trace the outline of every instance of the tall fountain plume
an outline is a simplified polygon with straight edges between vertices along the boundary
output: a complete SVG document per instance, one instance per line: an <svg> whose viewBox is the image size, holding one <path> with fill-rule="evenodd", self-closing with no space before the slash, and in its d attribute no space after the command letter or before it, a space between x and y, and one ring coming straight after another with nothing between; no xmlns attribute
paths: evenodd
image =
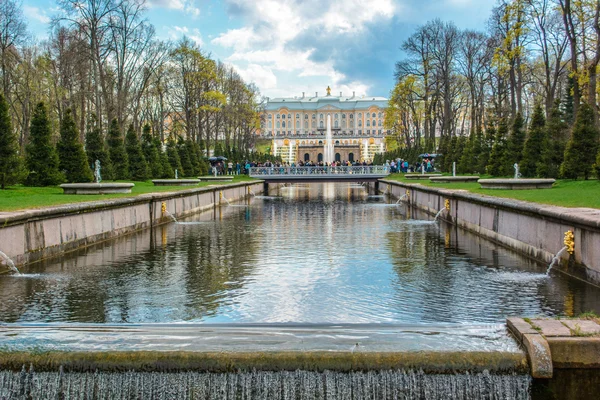
<svg viewBox="0 0 600 400"><path fill-rule="evenodd" d="M326 139L326 143L324 149L324 163L332 163L334 160L334 149L332 136L331 123L331 115L327 115L327 122Z"/></svg>

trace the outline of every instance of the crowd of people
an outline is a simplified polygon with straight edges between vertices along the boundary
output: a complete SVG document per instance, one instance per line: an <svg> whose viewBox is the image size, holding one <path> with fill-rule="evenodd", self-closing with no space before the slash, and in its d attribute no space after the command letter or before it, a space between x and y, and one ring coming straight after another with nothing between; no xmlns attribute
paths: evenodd
<svg viewBox="0 0 600 400"><path fill-rule="evenodd" d="M386 166L389 166L391 173L395 173L399 172L403 173L422 172L423 170L428 173L435 171L435 160L432 158L424 158L421 162L417 161L412 165L407 161L399 158L391 161L386 161Z"/></svg>
<svg viewBox="0 0 600 400"><path fill-rule="evenodd" d="M307 161L300 161L297 163L272 162L268 160L263 163L254 161L247 161L243 162L221 161L213 162L211 165L211 173L215 175L235 175L248 174L251 167L307 167L316 166L320 167L329 166L373 166L373 161L356 161L352 162L348 161L335 161L330 163Z"/></svg>

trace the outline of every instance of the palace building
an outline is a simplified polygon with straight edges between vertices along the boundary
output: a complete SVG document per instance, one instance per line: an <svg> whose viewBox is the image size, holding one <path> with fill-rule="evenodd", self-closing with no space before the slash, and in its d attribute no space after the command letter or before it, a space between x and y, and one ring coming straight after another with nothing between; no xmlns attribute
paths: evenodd
<svg viewBox="0 0 600 400"><path fill-rule="evenodd" d="M289 164L304 161L320 162L324 160L328 115L331 122L331 132L335 161L373 161L374 154L385 152L385 138L388 133L383 125L387 99L383 97L355 96L344 96L340 91L340 96L332 96L328 86L326 96L320 96L316 92L314 97L307 97L303 92L302 97L268 99L262 120L259 134L263 137L272 139L271 152Z"/></svg>

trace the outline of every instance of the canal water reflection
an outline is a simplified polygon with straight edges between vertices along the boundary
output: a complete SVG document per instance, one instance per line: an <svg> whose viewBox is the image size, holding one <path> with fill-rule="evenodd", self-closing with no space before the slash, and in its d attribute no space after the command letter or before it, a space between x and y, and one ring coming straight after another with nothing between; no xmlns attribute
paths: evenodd
<svg viewBox="0 0 600 400"><path fill-rule="evenodd" d="M314 184L278 188L266 197L252 198L242 207L224 207L174 223L72 253L60 258L23 268L24 276L0 276L0 322L156 323L163 322L240 323L296 323L501 324L507 316L572 315L592 310L600 313L600 289L560 274L545 276L545 267L452 226L431 223L431 218L385 197L370 197L362 186L354 184Z"/></svg>

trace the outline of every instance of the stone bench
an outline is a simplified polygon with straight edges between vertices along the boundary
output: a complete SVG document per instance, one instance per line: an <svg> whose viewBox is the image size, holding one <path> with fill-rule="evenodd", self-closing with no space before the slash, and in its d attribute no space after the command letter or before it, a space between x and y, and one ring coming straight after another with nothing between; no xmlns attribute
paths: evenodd
<svg viewBox="0 0 600 400"><path fill-rule="evenodd" d="M101 194L130 193L135 184L131 183L70 183L60 185L64 192L64 194L91 194L89 195Z"/></svg>
<svg viewBox="0 0 600 400"><path fill-rule="evenodd" d="M216 176L204 176L199 177L197 178L201 181L232 181L234 177L233 175L218 175Z"/></svg>
<svg viewBox="0 0 600 400"><path fill-rule="evenodd" d="M462 182L460 183L469 182L476 182L479 180L479 176L438 176L434 177L430 177L429 179L431 182L438 183L455 183Z"/></svg>
<svg viewBox="0 0 600 400"><path fill-rule="evenodd" d="M406 174L404 177L409 180L424 180L428 179L432 177L440 177L443 175L441 174L434 174L428 173L430 174Z"/></svg>
<svg viewBox="0 0 600 400"><path fill-rule="evenodd" d="M536 189L550 189L555 182L555 179L480 179L476 182L480 183L482 189L500 189L513 190Z"/></svg>
<svg viewBox="0 0 600 400"><path fill-rule="evenodd" d="M196 185L201 181L198 179L159 179L155 180L151 180L155 186L191 186Z"/></svg>

